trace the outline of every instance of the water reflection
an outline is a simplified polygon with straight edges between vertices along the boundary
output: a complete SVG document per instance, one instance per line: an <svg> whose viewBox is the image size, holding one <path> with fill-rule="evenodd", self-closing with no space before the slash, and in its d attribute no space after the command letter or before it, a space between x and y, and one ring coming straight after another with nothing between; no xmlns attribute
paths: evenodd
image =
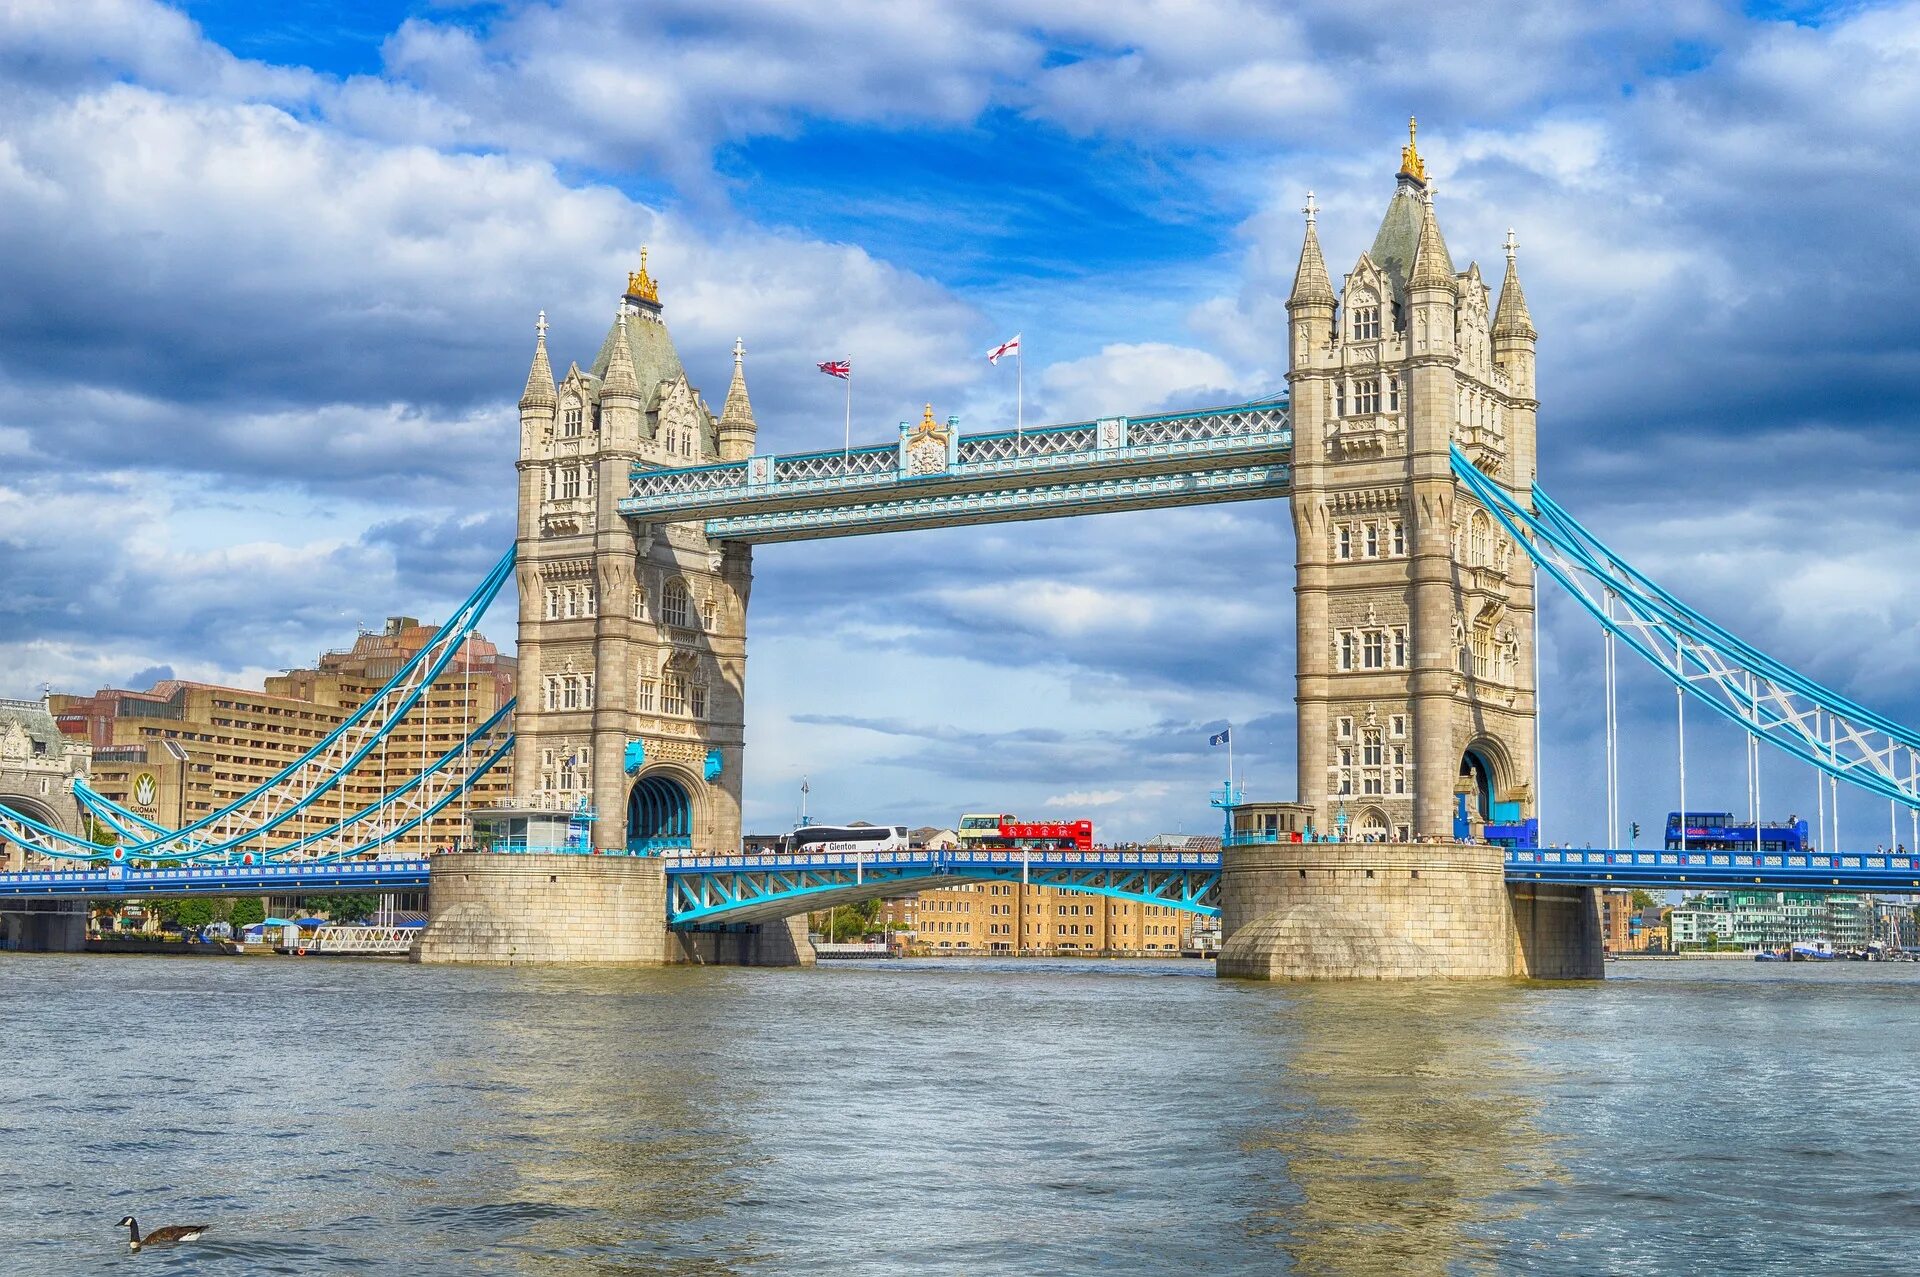
<svg viewBox="0 0 1920 1277"><path fill-rule="evenodd" d="M450 1080L491 1092L454 1150L477 1169L468 1192L452 1193L444 1183L415 1222L447 1240L483 1232L519 1272L655 1273L667 1262L681 1274L729 1273L759 1266L768 1257L724 1223L743 1198L752 1169L764 1161L731 1117L759 1100L751 1077L723 1069L714 1039L749 1013L741 1004L742 982L689 971L531 972L526 998L498 1008L478 1029L486 1046L471 1058L442 1062ZM528 1003L546 1004L546 1014L528 1014Z"/></svg>
<svg viewBox="0 0 1920 1277"><path fill-rule="evenodd" d="M1548 1139L1538 1127L1539 1098L1509 1032L1526 1014L1524 988L1422 984L1415 986L1311 986L1288 991L1296 1044L1284 1078L1272 1088L1276 1128L1248 1143L1249 1151L1268 1150L1282 1154L1295 1199L1258 1213L1250 1227L1292 1257L1301 1272L1320 1274L1492 1272L1499 1266L1506 1224L1528 1209L1524 1196L1557 1171Z"/></svg>

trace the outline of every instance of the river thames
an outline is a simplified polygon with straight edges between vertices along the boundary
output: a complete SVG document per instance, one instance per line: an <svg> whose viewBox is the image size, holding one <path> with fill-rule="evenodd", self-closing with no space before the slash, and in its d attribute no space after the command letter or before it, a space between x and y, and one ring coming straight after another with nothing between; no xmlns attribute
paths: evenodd
<svg viewBox="0 0 1920 1277"><path fill-rule="evenodd" d="M1912 1045L1920 1041L1920 964L1763 967L1742 962L1614 963L1604 984L1265 986L1215 981L1205 962L944 962L841 964L806 970L484 970L374 963L8 955L0 969L7 1053L0 1261L6 1272L383 1273L1686 1273L1861 1273L1902 1271L1920 1230ZM201 1245L129 1256L117 1219L131 1212L144 1224L211 1222Z"/></svg>

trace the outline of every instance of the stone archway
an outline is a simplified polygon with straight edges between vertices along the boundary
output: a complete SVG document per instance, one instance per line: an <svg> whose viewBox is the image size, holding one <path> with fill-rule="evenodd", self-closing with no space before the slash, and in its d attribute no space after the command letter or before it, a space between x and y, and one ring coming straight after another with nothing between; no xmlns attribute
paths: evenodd
<svg viewBox="0 0 1920 1277"><path fill-rule="evenodd" d="M626 848L632 854L655 855L665 852L691 849L694 823L693 799L688 787L679 778L664 771L652 771L643 774L635 781L628 796Z"/></svg>
<svg viewBox="0 0 1920 1277"><path fill-rule="evenodd" d="M1377 807L1369 806L1360 811L1352 835L1357 841L1383 843L1389 841L1391 833L1390 822L1385 812Z"/></svg>

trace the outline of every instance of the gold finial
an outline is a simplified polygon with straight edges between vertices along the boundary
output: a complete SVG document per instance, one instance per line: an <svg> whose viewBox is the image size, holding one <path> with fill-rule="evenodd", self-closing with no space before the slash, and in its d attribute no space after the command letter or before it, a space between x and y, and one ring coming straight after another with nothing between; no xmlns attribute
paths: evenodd
<svg viewBox="0 0 1920 1277"><path fill-rule="evenodd" d="M937 430L938 426L930 402L925 406L921 428L922 432L931 433Z"/></svg>
<svg viewBox="0 0 1920 1277"><path fill-rule="evenodd" d="M639 272L629 272L626 296L636 300L658 305L659 300L657 286L647 271L647 259L648 251L644 246L641 251L641 266Z"/></svg>
<svg viewBox="0 0 1920 1277"><path fill-rule="evenodd" d="M1427 177L1423 162L1417 151L1416 141L1417 131L1417 117L1409 116L1409 141L1402 149L1398 177L1409 178L1424 185Z"/></svg>

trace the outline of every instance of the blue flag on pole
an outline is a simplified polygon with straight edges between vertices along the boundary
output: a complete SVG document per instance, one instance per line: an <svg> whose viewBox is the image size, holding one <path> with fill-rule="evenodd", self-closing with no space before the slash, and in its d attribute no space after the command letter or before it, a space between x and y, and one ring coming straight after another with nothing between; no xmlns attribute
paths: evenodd
<svg viewBox="0 0 1920 1277"><path fill-rule="evenodd" d="M1217 746L1228 743L1230 739L1230 728L1222 730L1220 733L1209 736L1209 742L1210 746Z"/></svg>

